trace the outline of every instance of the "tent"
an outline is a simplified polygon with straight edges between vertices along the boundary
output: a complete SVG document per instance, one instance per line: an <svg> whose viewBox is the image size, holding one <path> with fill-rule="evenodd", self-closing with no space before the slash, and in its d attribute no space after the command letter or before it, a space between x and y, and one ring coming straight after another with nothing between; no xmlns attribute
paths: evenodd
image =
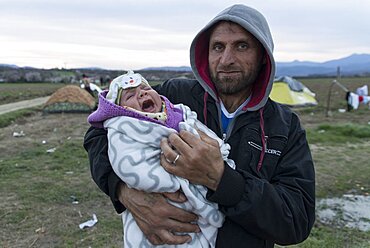
<svg viewBox="0 0 370 248"><path fill-rule="evenodd" d="M283 76L275 79L273 84L271 93L270 94L270 98L275 101L282 104L287 105L291 107L302 107L315 106L318 104L315 98L315 93L311 92L307 87L297 80L287 76Z"/></svg>
<svg viewBox="0 0 370 248"><path fill-rule="evenodd" d="M58 113L63 112L90 112L94 109L96 105L96 101L94 97L90 95L87 91L77 86L73 85L69 85L63 87L59 89L51 95L47 102L45 103L43 108L44 112Z"/></svg>

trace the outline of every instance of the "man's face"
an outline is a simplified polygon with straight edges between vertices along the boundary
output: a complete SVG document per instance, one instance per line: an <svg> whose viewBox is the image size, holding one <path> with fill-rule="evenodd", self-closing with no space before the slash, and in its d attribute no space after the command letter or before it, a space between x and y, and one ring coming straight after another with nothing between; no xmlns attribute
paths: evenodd
<svg viewBox="0 0 370 248"><path fill-rule="evenodd" d="M253 83L255 82L260 70L261 66L265 63L263 58L264 50L262 46L253 35L237 24L230 22L220 22L213 30L210 35L209 54L209 70L211 78L219 94L224 95L231 95L250 90Z"/></svg>
<svg viewBox="0 0 370 248"><path fill-rule="evenodd" d="M160 95L154 90L151 87L144 84L142 84L137 87L127 89L122 91L122 94L120 104L122 106L126 106L144 112L156 113L161 111L162 107L162 101Z"/></svg>

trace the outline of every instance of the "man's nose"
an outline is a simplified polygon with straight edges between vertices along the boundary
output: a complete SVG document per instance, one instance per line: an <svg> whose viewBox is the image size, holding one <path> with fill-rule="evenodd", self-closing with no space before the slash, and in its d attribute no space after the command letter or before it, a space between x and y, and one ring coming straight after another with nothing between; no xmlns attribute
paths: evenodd
<svg viewBox="0 0 370 248"><path fill-rule="evenodd" d="M225 65L229 65L234 63L235 61L235 56L234 51L230 48L228 47L227 46L221 56L220 63Z"/></svg>

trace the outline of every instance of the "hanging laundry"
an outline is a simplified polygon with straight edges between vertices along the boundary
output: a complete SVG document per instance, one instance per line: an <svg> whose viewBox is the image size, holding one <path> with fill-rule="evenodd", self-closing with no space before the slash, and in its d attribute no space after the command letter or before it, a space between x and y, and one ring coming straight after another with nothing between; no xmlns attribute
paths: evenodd
<svg viewBox="0 0 370 248"><path fill-rule="evenodd" d="M368 86L366 85L363 86L356 89L356 94L360 96L368 96Z"/></svg>
<svg viewBox="0 0 370 248"><path fill-rule="evenodd" d="M359 99L359 95L356 94L352 92L347 92L346 97L347 103L347 107L348 111L352 110L353 109L358 109L360 101Z"/></svg>

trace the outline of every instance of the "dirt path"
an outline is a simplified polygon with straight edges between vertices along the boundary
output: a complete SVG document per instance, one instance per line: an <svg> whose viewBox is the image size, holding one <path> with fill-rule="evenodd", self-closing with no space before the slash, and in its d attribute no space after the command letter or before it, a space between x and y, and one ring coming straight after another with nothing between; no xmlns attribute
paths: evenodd
<svg viewBox="0 0 370 248"><path fill-rule="evenodd" d="M21 109L26 108L28 108L38 106L44 104L49 98L49 96L45 97L42 97L29 100L21 101L18 102L1 105L0 106L0 115L3 114Z"/></svg>

